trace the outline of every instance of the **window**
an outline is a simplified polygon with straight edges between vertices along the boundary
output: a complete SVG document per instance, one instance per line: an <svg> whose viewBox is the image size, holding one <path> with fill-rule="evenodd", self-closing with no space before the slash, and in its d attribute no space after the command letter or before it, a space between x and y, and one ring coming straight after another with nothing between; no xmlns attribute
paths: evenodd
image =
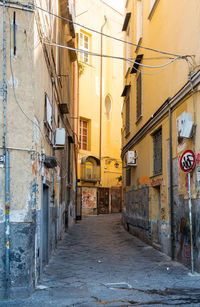
<svg viewBox="0 0 200 307"><path fill-rule="evenodd" d="M81 32L80 33L80 49L85 50L83 51L89 52L89 36ZM88 64L89 62L89 55L86 53L80 53L80 61L84 62Z"/></svg>
<svg viewBox="0 0 200 307"><path fill-rule="evenodd" d="M152 19L151 18L156 8L159 1L160 0L150 0L150 12L148 18L148 19Z"/></svg>
<svg viewBox="0 0 200 307"><path fill-rule="evenodd" d="M126 97L125 102L126 106L124 107L126 107L126 111L125 124L125 130L126 136L128 136L130 132L130 90L128 94Z"/></svg>
<svg viewBox="0 0 200 307"><path fill-rule="evenodd" d="M45 112L46 120L50 128L52 129L52 107L47 94L45 96L45 110L46 108Z"/></svg>
<svg viewBox="0 0 200 307"><path fill-rule="evenodd" d="M131 46L130 44L126 44L126 58L131 59ZM130 26L127 31L126 40L127 42L131 42L131 31ZM132 64L130 61L126 61L126 72Z"/></svg>
<svg viewBox="0 0 200 307"><path fill-rule="evenodd" d="M84 150L88 150L88 121L83 119L80 119L80 132L79 137L80 145L80 149Z"/></svg>
<svg viewBox="0 0 200 307"><path fill-rule="evenodd" d="M154 175L160 174L162 171L162 130L160 127L160 129L156 131L153 135L153 139L154 153Z"/></svg>
<svg viewBox="0 0 200 307"><path fill-rule="evenodd" d="M137 44L139 44L141 40L143 31L143 0L137 0L137 23L136 36L136 40Z"/></svg>
<svg viewBox="0 0 200 307"><path fill-rule="evenodd" d="M156 1L157 0L150 0L150 11L151 11Z"/></svg>
<svg viewBox="0 0 200 307"><path fill-rule="evenodd" d="M65 76L67 77L67 101L68 107L70 105L71 97L71 82L70 75Z"/></svg>
<svg viewBox="0 0 200 307"><path fill-rule="evenodd" d="M138 76L136 82L136 95L137 93L136 102L136 121L137 121L141 118L142 114L142 71L139 71Z"/></svg>
<svg viewBox="0 0 200 307"><path fill-rule="evenodd" d="M45 102L44 119L45 131L45 135L46 135L50 142L52 142L52 127L53 129L52 125L53 119L52 106L49 99L47 94L45 94Z"/></svg>
<svg viewBox="0 0 200 307"><path fill-rule="evenodd" d="M105 99L105 106L106 110L107 120L110 120L112 106L112 102L110 97L108 94Z"/></svg>

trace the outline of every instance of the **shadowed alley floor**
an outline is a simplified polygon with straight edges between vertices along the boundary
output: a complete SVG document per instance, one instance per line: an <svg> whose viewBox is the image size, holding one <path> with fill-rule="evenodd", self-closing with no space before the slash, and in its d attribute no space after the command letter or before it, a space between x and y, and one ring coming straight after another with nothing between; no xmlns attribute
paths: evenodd
<svg viewBox="0 0 200 307"><path fill-rule="evenodd" d="M21 306L25 307L32 306L83 306L81 307L109 306L200 306L200 275L191 276L188 270L180 264L171 261L170 258L142 242L125 231L121 223L121 217L118 213L114 215L104 215L87 217L78 223L67 233L62 241L58 244L58 248L47 266L37 289L30 299L23 300L19 300L7 302L0 302L0 306Z"/></svg>

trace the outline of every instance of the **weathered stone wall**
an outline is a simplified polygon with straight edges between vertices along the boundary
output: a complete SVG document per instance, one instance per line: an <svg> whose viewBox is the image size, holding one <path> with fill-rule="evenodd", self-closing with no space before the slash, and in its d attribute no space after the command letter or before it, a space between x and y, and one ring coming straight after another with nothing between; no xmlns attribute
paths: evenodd
<svg viewBox="0 0 200 307"><path fill-rule="evenodd" d="M126 226L131 233L137 236L141 239L147 242L150 242L151 236L151 231L149 221L149 187L145 187L140 189L136 190L129 191L125 193L125 214L124 219Z"/></svg>

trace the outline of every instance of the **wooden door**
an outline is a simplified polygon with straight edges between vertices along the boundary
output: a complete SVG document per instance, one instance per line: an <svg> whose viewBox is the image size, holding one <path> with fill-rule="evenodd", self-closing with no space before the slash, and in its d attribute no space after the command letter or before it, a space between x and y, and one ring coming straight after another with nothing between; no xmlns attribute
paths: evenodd
<svg viewBox="0 0 200 307"><path fill-rule="evenodd" d="M122 188L120 187L113 187L110 189L111 193L111 213L120 213L122 210Z"/></svg>
<svg viewBox="0 0 200 307"><path fill-rule="evenodd" d="M109 212L109 188L98 188L98 214L108 214Z"/></svg>

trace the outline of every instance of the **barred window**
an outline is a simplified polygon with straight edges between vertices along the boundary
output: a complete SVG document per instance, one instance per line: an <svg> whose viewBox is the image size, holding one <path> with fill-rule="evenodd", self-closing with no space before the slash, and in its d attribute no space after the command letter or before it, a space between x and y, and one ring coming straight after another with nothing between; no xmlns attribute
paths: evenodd
<svg viewBox="0 0 200 307"><path fill-rule="evenodd" d="M154 175L158 174L162 172L162 130L160 127L160 129L156 131L153 135L154 153Z"/></svg>

